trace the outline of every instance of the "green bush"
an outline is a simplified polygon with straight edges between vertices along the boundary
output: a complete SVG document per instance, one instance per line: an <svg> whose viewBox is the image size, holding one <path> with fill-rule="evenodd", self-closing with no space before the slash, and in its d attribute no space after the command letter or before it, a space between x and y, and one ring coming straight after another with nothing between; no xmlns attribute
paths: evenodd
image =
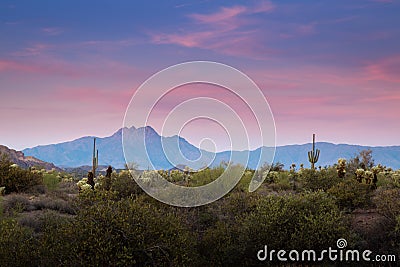
<svg viewBox="0 0 400 267"><path fill-rule="evenodd" d="M362 183L357 182L355 179L347 179L334 186L327 191L330 194L335 197L337 203L342 209L349 210L353 210L357 208L363 208L367 207L371 205L371 201L372 191L370 186Z"/></svg>
<svg viewBox="0 0 400 267"><path fill-rule="evenodd" d="M136 182L129 171L124 170L119 173L112 173L111 179L107 177L103 176L98 177L95 186L95 191L103 190L113 192L120 198L129 197L133 195L139 195L143 193L143 191L140 187ZM134 175L139 175L138 173Z"/></svg>
<svg viewBox="0 0 400 267"><path fill-rule="evenodd" d="M314 192L301 194L280 196L270 196L263 198L257 203L256 210L241 219L240 234L238 238L241 246L245 243L244 250L241 257L248 260L247 264L252 265L261 263L256 261L255 253L266 245L271 249L313 249L317 251L321 249L336 245L336 239L345 237L349 242L352 238L346 227L342 214L332 198L327 194L323 192Z"/></svg>
<svg viewBox="0 0 400 267"><path fill-rule="evenodd" d="M22 169L19 167L12 164L6 157L2 156L0 160L0 187L5 187L5 193L8 194L14 192L23 192L36 185L43 184L43 178L41 173L37 173L31 172L27 170Z"/></svg>
<svg viewBox="0 0 400 267"><path fill-rule="evenodd" d="M43 182L47 189L51 190L55 190L58 186L58 185L61 181L61 177L53 173L46 173L44 174L43 175Z"/></svg>
<svg viewBox="0 0 400 267"><path fill-rule="evenodd" d="M400 216L400 188L388 189L383 189L379 188L376 192L375 196L373 199L373 201L377 208L378 212L387 218L391 223L395 223L397 219L398 216Z"/></svg>
<svg viewBox="0 0 400 267"><path fill-rule="evenodd" d="M275 191L280 191L289 190L293 188L293 182L291 181L291 177L289 172L277 172L273 174L273 181L267 186L270 188Z"/></svg>
<svg viewBox="0 0 400 267"><path fill-rule="evenodd" d="M81 210L75 219L69 223L56 228L47 239L54 235L58 236L58 240L48 240L44 242L52 245L58 242L65 244L67 248L61 247L55 251L54 257L64 263L73 266L162 266L190 265L194 246L192 235L173 214L167 213L139 199L134 200L127 198L120 201L107 200L101 201L94 205ZM65 249L69 249L69 255L62 254ZM62 253L57 255L57 251Z"/></svg>
<svg viewBox="0 0 400 267"><path fill-rule="evenodd" d="M326 191L333 186L337 184L344 179L339 179L336 169L332 168L324 169L319 171L308 169L306 169L299 171L299 179L304 189L314 191L321 190Z"/></svg>
<svg viewBox="0 0 400 267"><path fill-rule="evenodd" d="M37 265L34 248L36 247L35 239L34 239L32 230L28 228L20 226L15 220L11 219L4 219L0 221L0 266L33 266Z"/></svg>
<svg viewBox="0 0 400 267"><path fill-rule="evenodd" d="M241 234L240 229L240 225L227 223L219 220L214 226L209 228L205 231L201 240L199 243L197 248L201 256L199 266L235 266L244 265L243 251L245 250L246 243L240 242L239 237Z"/></svg>

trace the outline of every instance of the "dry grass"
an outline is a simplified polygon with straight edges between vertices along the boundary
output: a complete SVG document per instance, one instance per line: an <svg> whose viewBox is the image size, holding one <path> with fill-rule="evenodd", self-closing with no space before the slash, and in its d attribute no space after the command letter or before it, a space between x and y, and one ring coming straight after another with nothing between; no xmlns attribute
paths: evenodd
<svg viewBox="0 0 400 267"><path fill-rule="evenodd" d="M10 215L17 213L20 213L24 211L29 211L33 208L31 204L28 196L24 194L11 194L4 197L3 200L2 206L5 214Z"/></svg>

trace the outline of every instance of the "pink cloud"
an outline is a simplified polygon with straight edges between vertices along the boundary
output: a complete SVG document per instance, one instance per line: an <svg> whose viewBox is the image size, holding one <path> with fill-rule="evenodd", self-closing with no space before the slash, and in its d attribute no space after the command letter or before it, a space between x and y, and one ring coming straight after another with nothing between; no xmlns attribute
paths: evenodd
<svg viewBox="0 0 400 267"><path fill-rule="evenodd" d="M260 13L269 12L275 9L276 8L274 4L270 1L258 1L257 5L252 8L252 13Z"/></svg>
<svg viewBox="0 0 400 267"><path fill-rule="evenodd" d="M311 24L298 25L296 28L297 33L301 34L302 35L310 35L316 33L316 28L315 30L316 23L309 23Z"/></svg>
<svg viewBox="0 0 400 267"><path fill-rule="evenodd" d="M241 14L245 13L247 10L247 8L243 6L235 6L231 7L222 7L219 12L208 14L192 14L188 16L200 23L211 24L224 22L225 23Z"/></svg>
<svg viewBox="0 0 400 267"><path fill-rule="evenodd" d="M15 61L7 60L0 60L0 72L12 71L25 72L40 72L41 70L41 69L36 67Z"/></svg>
<svg viewBox="0 0 400 267"><path fill-rule="evenodd" d="M262 35L257 28L250 30L245 30L243 27L254 23L254 18L251 17L252 14L269 12L276 8L270 1L263 1L252 7L238 6L222 7L216 12L208 14L191 14L187 16L195 23L201 26L198 30L192 28L190 32L170 33L150 33L151 41L156 44L173 44L186 47L206 49L228 55L241 56L260 59L261 58L266 58L268 54L278 52L267 48L260 43L262 43L259 39Z"/></svg>
<svg viewBox="0 0 400 267"><path fill-rule="evenodd" d="M47 52L53 48L52 46L48 44L38 43L31 46L25 48L21 50L13 52L11 55L14 56L20 57L31 56L35 56L40 55L43 53Z"/></svg>
<svg viewBox="0 0 400 267"><path fill-rule="evenodd" d="M391 57L381 59L373 63L368 64L365 68L369 80L379 80L388 82L399 83L400 81L400 55L396 55Z"/></svg>
<svg viewBox="0 0 400 267"><path fill-rule="evenodd" d="M209 31L202 31L204 32L199 32L187 34L153 34L152 37L152 42L158 44L177 44L186 47L202 47L206 40L208 40L211 38L215 37L215 32Z"/></svg>
<svg viewBox="0 0 400 267"><path fill-rule="evenodd" d="M124 87L118 87L114 85L112 88L80 87L69 87L63 86L59 88L55 88L48 96L49 101L52 101L68 103L70 107L78 106L82 109L92 108L94 112L118 112L122 115L131 98L133 94L133 91Z"/></svg>
<svg viewBox="0 0 400 267"><path fill-rule="evenodd" d="M133 75L143 76L144 72L133 66L110 60L98 59L83 63L77 62L71 62L54 58L45 57L45 56L43 57L35 57L34 60L16 60L0 59L0 73L4 72L11 73L37 74L44 75L56 75L76 78L91 77L111 77L115 78L130 77Z"/></svg>
<svg viewBox="0 0 400 267"><path fill-rule="evenodd" d="M221 7L220 10L214 13L206 14L192 14L188 16L196 21L196 22L206 24L215 24L221 23L225 24L235 19L241 15L249 15L257 13L263 13L272 11L276 7L269 1L260 1L257 5L252 7L240 6L239 5L230 7Z"/></svg>

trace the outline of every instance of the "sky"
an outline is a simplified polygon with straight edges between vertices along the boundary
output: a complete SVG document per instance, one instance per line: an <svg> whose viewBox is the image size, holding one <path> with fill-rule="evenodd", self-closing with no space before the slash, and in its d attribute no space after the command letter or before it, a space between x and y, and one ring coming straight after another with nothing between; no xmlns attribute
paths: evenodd
<svg viewBox="0 0 400 267"><path fill-rule="evenodd" d="M130 100L141 84L154 74L172 65L195 60L219 62L234 67L249 76L261 90L269 104L275 120L277 145L309 143L314 132L319 141L377 146L382 145L400 145L400 1L393 0L281 1L174 1L12 1L2 0L0 5L0 144L16 149L72 140L84 136L109 136L122 127L125 112ZM156 115L178 104L177 100L200 96L220 96L227 104L236 102L233 97L210 85L186 85L160 101ZM210 121L197 121L182 129L182 135L191 143L199 145L206 136L221 132L219 150L226 148L226 135L221 127ZM161 132L162 119L155 117L153 127ZM246 117L247 109L235 104L238 113Z"/></svg>

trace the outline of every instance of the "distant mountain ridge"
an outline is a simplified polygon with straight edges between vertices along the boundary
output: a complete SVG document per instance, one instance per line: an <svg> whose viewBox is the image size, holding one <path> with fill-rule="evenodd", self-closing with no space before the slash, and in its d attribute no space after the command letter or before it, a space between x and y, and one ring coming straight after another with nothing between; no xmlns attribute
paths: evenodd
<svg viewBox="0 0 400 267"><path fill-rule="evenodd" d="M165 149L171 151L168 156L171 161L175 163L181 164L178 151L176 151L176 142L179 142L179 147L183 155L187 158L193 160L201 156L208 159L214 155L210 152L201 150L191 144L183 138L178 136L166 137L162 137L150 126L137 128L133 127L120 129L112 135L104 138L97 138L97 147L99 151L99 165L110 165L116 168L124 168L125 162L122 145L122 136L123 132L129 134L130 138L129 140L133 145L146 139L146 147L155 168L160 169L171 169L173 166L162 152L162 143ZM92 160L93 140L93 136L87 136L72 141L23 149L25 155L36 157L48 162L52 162L56 165L62 167L76 167L86 165L90 165ZM385 146L377 147L342 144L335 144L324 142L317 142L316 147L321 150L320 158L316 166L334 165L339 157L348 159L352 158L362 150L371 148L373 157L376 163L380 163L389 167L396 169L400 169L400 146ZM292 145L278 146L276 150L274 162L282 162L287 169L294 162L298 167L302 162L305 166L309 166L307 155L307 151L311 150L311 144L303 144L299 145ZM139 169L148 169L150 164L144 150L139 148L130 157L134 162L138 164ZM257 164L257 155L261 152L271 151L271 148L261 147L250 152L248 167L253 169ZM222 161L229 161L231 153L230 151L216 153L212 166L218 165ZM241 164L246 163L247 151L233 151L232 153L238 157Z"/></svg>
<svg viewBox="0 0 400 267"><path fill-rule="evenodd" d="M18 165L23 168L27 168L35 166L40 166L48 170L54 169L61 170L61 169L57 167L52 163L46 162L36 158L32 156L25 156L23 152L14 150L2 145L0 145L0 155L6 155L10 161Z"/></svg>

